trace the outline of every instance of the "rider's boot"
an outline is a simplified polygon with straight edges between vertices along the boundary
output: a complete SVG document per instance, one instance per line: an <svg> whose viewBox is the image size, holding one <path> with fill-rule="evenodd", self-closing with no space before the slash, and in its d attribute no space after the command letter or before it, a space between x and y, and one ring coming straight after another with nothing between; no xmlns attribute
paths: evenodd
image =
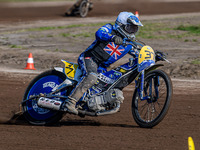
<svg viewBox="0 0 200 150"><path fill-rule="evenodd" d="M75 107L77 102L78 101L70 97L68 97L68 101L67 99L65 106L66 107L68 112L73 114L78 115L78 111Z"/></svg>

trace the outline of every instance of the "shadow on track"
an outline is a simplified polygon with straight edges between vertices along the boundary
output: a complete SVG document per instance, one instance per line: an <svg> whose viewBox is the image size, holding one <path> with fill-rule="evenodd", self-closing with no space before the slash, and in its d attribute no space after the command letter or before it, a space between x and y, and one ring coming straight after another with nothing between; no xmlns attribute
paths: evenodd
<svg viewBox="0 0 200 150"><path fill-rule="evenodd" d="M59 123L61 127L62 126L103 126L112 127L116 127L131 128L141 128L138 126L124 124L120 124L108 123L102 122L91 120L79 120L75 119L77 120L73 120L69 119L71 120L62 121Z"/></svg>
<svg viewBox="0 0 200 150"><path fill-rule="evenodd" d="M115 127L132 128L141 128L138 126L123 124L117 124L111 123L99 122L99 121L84 119L86 120L80 119L66 119L68 120L63 120L53 125L45 125L48 127L53 127L70 126L100 126ZM28 126L30 125L26 119L24 117L21 111L16 113L12 112L12 116L10 117L0 117L0 125L17 125Z"/></svg>

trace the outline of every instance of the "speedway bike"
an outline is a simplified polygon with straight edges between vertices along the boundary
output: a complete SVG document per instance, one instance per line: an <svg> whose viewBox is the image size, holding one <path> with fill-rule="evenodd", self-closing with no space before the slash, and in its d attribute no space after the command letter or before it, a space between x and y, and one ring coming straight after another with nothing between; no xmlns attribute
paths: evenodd
<svg viewBox="0 0 200 150"><path fill-rule="evenodd" d="M77 15L84 18L85 17L88 15L89 11L91 11L93 8L93 2L92 4L91 0L82 0L79 4L79 1L77 5L76 3L71 9L73 9L68 12L68 11L64 14L67 16L72 16L70 15L74 16L74 15L76 16Z"/></svg>
<svg viewBox="0 0 200 150"><path fill-rule="evenodd" d="M96 83L84 93L81 99L75 104L78 111L78 115L81 117L90 116L95 116L95 117L114 114L118 112L124 100L123 91L122 93L123 88L129 85L129 88L135 88L133 93L131 109L133 118L140 127L147 128L152 128L161 122L167 113L168 109L169 109L173 91L170 77L164 71L159 69L163 64L158 64L159 61L165 61L169 62L166 58L166 56L163 52L155 51L149 46L140 41L131 41L124 40L124 45L132 47L131 57L128 62L114 69L108 70L101 66L98 69L98 79ZM62 60L65 65L65 68L58 67L54 67L54 69L43 72L32 80L26 90L21 104L24 117L25 117L30 124L39 125L47 125L56 123L68 112L65 106L65 104L71 92L76 86L82 75L81 71L78 64ZM111 44L115 45L112 41Z"/></svg>

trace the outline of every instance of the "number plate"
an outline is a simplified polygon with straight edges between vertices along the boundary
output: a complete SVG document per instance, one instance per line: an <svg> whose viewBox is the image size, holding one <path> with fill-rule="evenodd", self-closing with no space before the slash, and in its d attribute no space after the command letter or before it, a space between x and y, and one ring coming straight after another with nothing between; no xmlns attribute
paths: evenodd
<svg viewBox="0 0 200 150"><path fill-rule="evenodd" d="M62 60L65 65L65 70L64 71L67 77L71 79L74 79L76 71L76 70L78 67L78 65L77 64L73 64L66 61Z"/></svg>
<svg viewBox="0 0 200 150"><path fill-rule="evenodd" d="M155 54L153 49L149 46L144 46L141 50L139 56L138 62L140 65L143 61L148 60L153 60L155 63Z"/></svg>
<svg viewBox="0 0 200 150"><path fill-rule="evenodd" d="M155 64L155 54L153 49L149 46L146 46L142 47L142 48L139 54L138 61L138 70L139 72L150 66Z"/></svg>

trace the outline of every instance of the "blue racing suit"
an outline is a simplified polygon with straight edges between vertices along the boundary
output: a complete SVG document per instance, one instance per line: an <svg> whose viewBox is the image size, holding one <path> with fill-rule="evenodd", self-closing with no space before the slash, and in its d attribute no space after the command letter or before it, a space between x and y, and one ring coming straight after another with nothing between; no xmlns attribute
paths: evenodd
<svg viewBox="0 0 200 150"><path fill-rule="evenodd" d="M132 46L130 45L125 46L121 45L116 45L113 40L113 37L116 35L120 36L116 31L114 26L110 24L107 24L98 29L96 33L96 40L79 56L78 61L80 67L83 73L83 75L81 79L74 90L73 90L71 95L69 96L77 101L78 101L87 90L88 89L96 82L97 78L98 77L94 74L97 73L98 66L108 67L113 63L120 59L121 58L128 53L132 53Z"/></svg>

